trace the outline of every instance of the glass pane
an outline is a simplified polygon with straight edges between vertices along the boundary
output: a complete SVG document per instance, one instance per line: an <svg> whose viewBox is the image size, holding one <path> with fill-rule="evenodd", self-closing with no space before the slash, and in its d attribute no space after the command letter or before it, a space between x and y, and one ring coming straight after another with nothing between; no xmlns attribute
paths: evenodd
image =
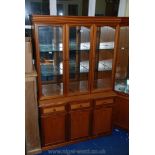
<svg viewBox="0 0 155 155"><path fill-rule="evenodd" d="M68 14L74 16L78 15L78 5L76 4L69 4L68 7Z"/></svg>
<svg viewBox="0 0 155 155"><path fill-rule="evenodd" d="M112 66L114 54L114 45L115 29L111 27L107 26L103 26L105 27L97 27L97 40L95 58L95 66L94 73L95 71L94 78L94 88L96 89L101 88L103 89L108 88L112 88Z"/></svg>
<svg viewBox="0 0 155 155"><path fill-rule="evenodd" d="M48 15L50 14L49 5L49 0L25 0L25 25L31 25L31 20L30 16L34 14L43 15ZM29 37L33 36L32 35L31 29L27 28L25 30L25 36Z"/></svg>
<svg viewBox="0 0 155 155"><path fill-rule="evenodd" d="M57 4L57 15L59 16L63 16L64 14L64 5L62 4Z"/></svg>
<svg viewBox="0 0 155 155"><path fill-rule="evenodd" d="M88 16L88 1L90 0L69 0L71 1L67 0L57 0L57 15L62 16Z"/></svg>
<svg viewBox="0 0 155 155"><path fill-rule="evenodd" d="M95 16L116 16L118 15L119 1L120 0L96 0L96 3Z"/></svg>
<svg viewBox="0 0 155 155"><path fill-rule="evenodd" d="M90 43L90 28L89 28L82 26L75 26L77 27L72 27L70 28L69 39L69 46L70 44L69 51L69 91L70 93L79 92L83 92L88 91L88 84L89 66L89 61Z"/></svg>
<svg viewBox="0 0 155 155"><path fill-rule="evenodd" d="M43 96L62 95L63 93L63 57L62 53L63 49L62 38L62 27L58 26L40 26L39 29L39 38L40 56L40 60L41 76L42 88L42 92Z"/></svg>
<svg viewBox="0 0 155 155"><path fill-rule="evenodd" d="M120 36L119 41L118 54L116 66L115 84L115 90L118 91L126 93L129 93L129 86L128 82L129 78L129 28L127 27L121 27L120 30Z"/></svg>

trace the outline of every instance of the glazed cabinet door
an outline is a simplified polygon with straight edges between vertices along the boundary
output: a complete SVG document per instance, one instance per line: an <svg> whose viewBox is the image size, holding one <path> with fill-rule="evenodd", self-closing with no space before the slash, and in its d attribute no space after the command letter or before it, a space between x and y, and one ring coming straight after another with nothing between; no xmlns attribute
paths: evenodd
<svg viewBox="0 0 155 155"><path fill-rule="evenodd" d="M71 94L87 92L89 92L90 84L89 76L90 72L90 49L91 51L90 45L92 29L91 27L83 26L70 26L69 28L68 26L69 40L69 45L68 64L69 68L68 89L68 93Z"/></svg>
<svg viewBox="0 0 155 155"><path fill-rule="evenodd" d="M60 143L65 141L65 114L63 113L58 113L60 114L56 113L58 114L53 114L45 116L42 116L41 119L41 124L42 138L42 142L44 146L47 146L48 145Z"/></svg>
<svg viewBox="0 0 155 155"><path fill-rule="evenodd" d="M63 95L64 93L64 73L63 75L64 65L63 61L64 57L64 47L63 40L64 28L63 26L55 25L45 25L41 26L41 25L37 27L37 36L36 34L37 40L37 44L36 48L37 54L37 68L39 83L39 92L40 96L54 96Z"/></svg>
<svg viewBox="0 0 155 155"><path fill-rule="evenodd" d="M94 120L93 124L94 122L93 129L93 134L96 135L100 134L107 133L111 132L112 126L112 107L105 108L103 107L104 108L99 108L94 110Z"/></svg>
<svg viewBox="0 0 155 155"><path fill-rule="evenodd" d="M112 89L112 78L114 58L115 38L116 29L115 27L107 26L98 26L96 27L95 28L95 47L93 53L93 90L103 90Z"/></svg>

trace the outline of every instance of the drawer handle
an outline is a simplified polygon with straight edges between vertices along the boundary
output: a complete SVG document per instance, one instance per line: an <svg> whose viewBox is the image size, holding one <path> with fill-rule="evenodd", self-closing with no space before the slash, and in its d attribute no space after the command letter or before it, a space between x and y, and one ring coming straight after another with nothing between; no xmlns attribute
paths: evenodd
<svg viewBox="0 0 155 155"><path fill-rule="evenodd" d="M53 111L54 112L57 110L54 108Z"/></svg>
<svg viewBox="0 0 155 155"><path fill-rule="evenodd" d="M81 108L84 106L80 105Z"/></svg>

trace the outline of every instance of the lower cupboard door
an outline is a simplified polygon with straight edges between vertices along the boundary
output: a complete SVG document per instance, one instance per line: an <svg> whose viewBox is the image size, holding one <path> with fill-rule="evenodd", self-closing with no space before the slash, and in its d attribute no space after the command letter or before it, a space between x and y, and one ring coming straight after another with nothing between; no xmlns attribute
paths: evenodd
<svg viewBox="0 0 155 155"><path fill-rule="evenodd" d="M86 111L75 111L71 112L71 139L73 139L85 137L89 136L90 122L90 111L88 110Z"/></svg>
<svg viewBox="0 0 155 155"><path fill-rule="evenodd" d="M111 132L112 128L112 108L101 108L99 109L95 109L94 113L93 128L93 134L96 135L100 134L105 133Z"/></svg>
<svg viewBox="0 0 155 155"><path fill-rule="evenodd" d="M65 141L65 114L53 114L51 115L47 116L43 116L41 117L41 121L42 137L42 143L44 146L52 144L60 143Z"/></svg>

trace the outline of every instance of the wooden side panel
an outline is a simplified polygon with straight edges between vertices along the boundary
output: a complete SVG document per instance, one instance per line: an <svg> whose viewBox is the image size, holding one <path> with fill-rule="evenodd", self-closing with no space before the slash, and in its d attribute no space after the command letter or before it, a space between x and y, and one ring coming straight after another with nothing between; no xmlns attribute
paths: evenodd
<svg viewBox="0 0 155 155"><path fill-rule="evenodd" d="M110 132L111 130L111 125L112 119L111 121L112 117L112 109L111 107L109 108L103 108L95 109L94 114L94 123L93 134L95 135L103 133Z"/></svg>
<svg viewBox="0 0 155 155"><path fill-rule="evenodd" d="M129 130L129 100L127 98L117 97L116 96L114 107L113 117L113 121L114 125L116 125L122 128Z"/></svg>
<svg viewBox="0 0 155 155"><path fill-rule="evenodd" d="M25 40L25 73L29 73L33 72L32 56L32 45L31 38L30 37L26 37Z"/></svg>
<svg viewBox="0 0 155 155"><path fill-rule="evenodd" d="M40 138L39 133L38 116L37 100L36 91L36 82L35 78L37 77L26 77L25 90L25 128L26 146L26 150L28 155L33 154L41 152Z"/></svg>
<svg viewBox="0 0 155 155"><path fill-rule="evenodd" d="M79 110L75 111L72 111L71 114L71 139L73 139L85 137L89 136L89 132L90 128L89 130L90 122L90 111L88 110L78 111Z"/></svg>
<svg viewBox="0 0 155 155"><path fill-rule="evenodd" d="M43 144L45 146L50 144L54 144L64 142L65 140L65 114L61 113L59 114L54 114L46 116L42 116L41 119L42 136Z"/></svg>

